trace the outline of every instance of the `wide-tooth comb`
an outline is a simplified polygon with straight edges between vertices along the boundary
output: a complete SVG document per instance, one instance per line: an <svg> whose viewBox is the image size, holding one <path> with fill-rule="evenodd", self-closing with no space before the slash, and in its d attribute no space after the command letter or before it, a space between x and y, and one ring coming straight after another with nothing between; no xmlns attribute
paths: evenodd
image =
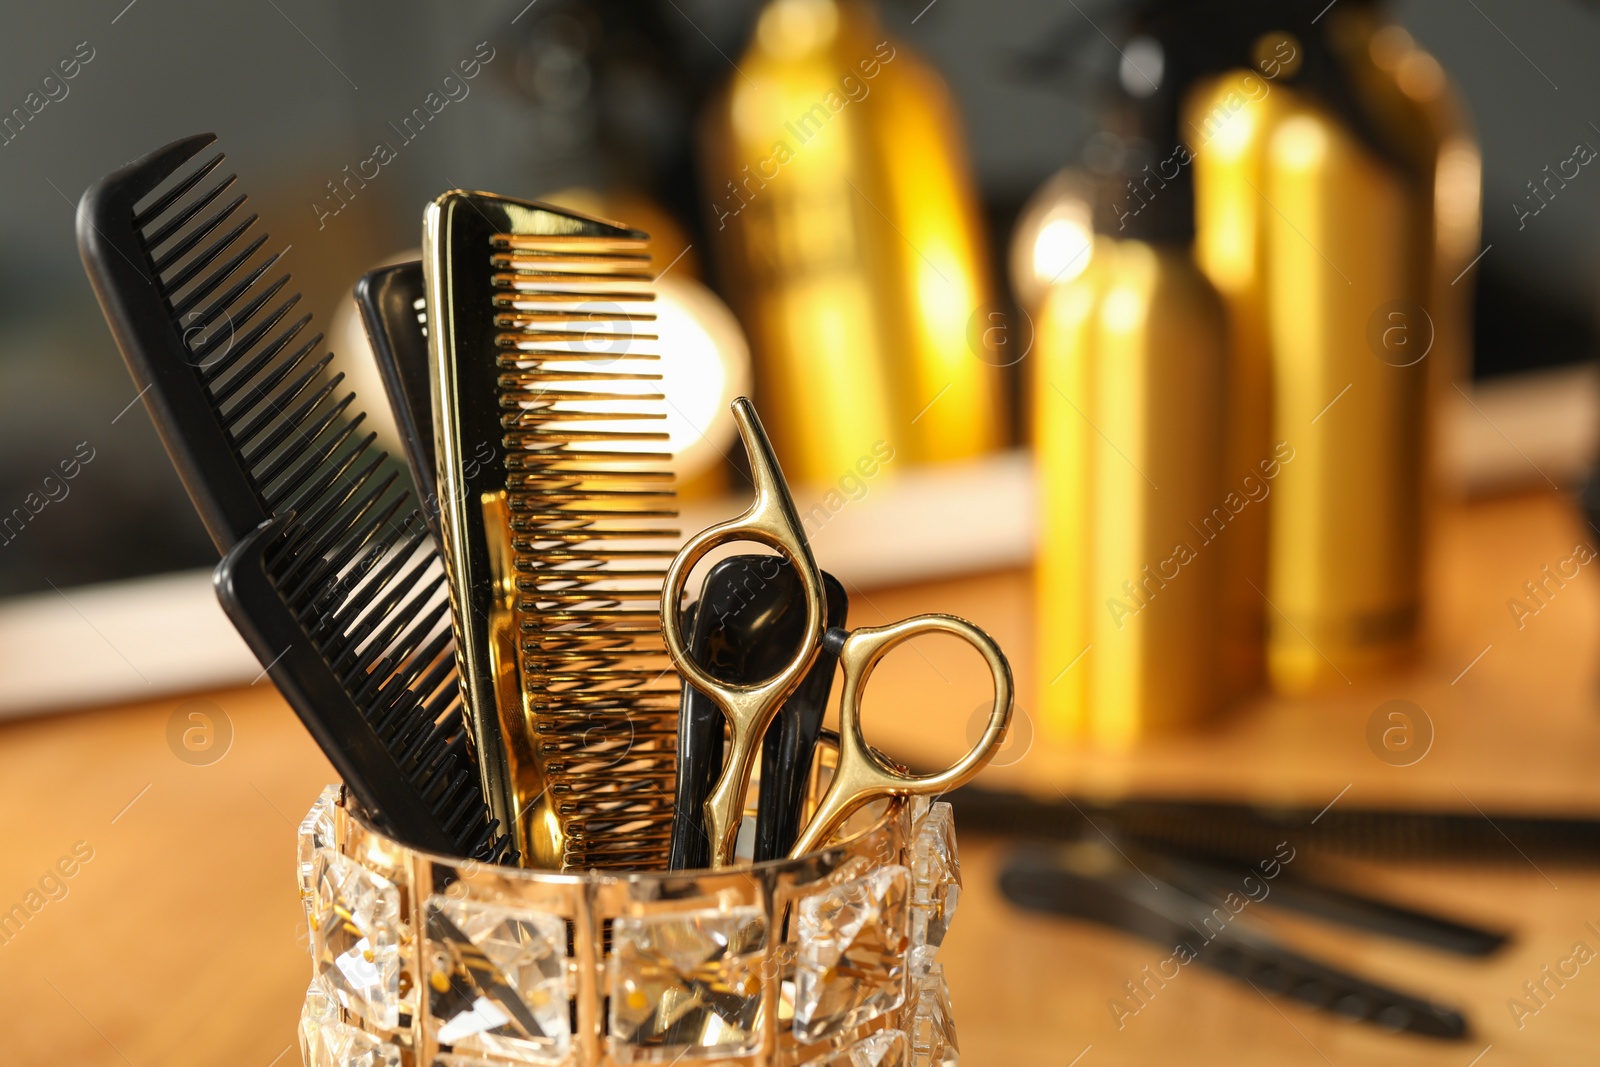
<svg viewBox="0 0 1600 1067"><path fill-rule="evenodd" d="M471 855L497 862L507 858L508 834L491 841L478 772L467 755L468 733L462 726L444 577L430 533L415 510L391 530L395 501L370 490L364 521L318 533L290 515L271 520L227 552L217 569L215 583L224 608L292 706L312 710L301 718L364 806L413 845L453 855Z"/></svg>
<svg viewBox="0 0 1600 1067"><path fill-rule="evenodd" d="M504 764L482 760L492 812L518 828L518 845L529 864L570 868L664 866L670 837L678 690L659 632L660 583L674 548L667 434L651 426L666 417L658 364L637 324L653 322L647 235L601 220L489 194L455 191L436 199L425 214L424 265L436 377L435 416L443 533L455 597L457 639L469 683L468 710L482 752L504 752ZM494 458L475 464L488 441Z"/></svg>
<svg viewBox="0 0 1600 1067"><path fill-rule="evenodd" d="M414 503L361 428L352 393L338 394L343 374L327 375L331 354L317 355L323 335L308 335L310 314L295 314L300 296L287 290L289 275L274 270L286 250L269 253L231 173L221 178L222 153L180 175L178 171L216 138L206 133L175 142L100 180L83 195L77 220L80 251L103 311L152 419L210 535L229 561L219 571L224 605L362 806L394 835L422 847L481 857L500 856L465 743L444 595L421 596L442 573L434 546L422 537ZM256 556L273 594L233 601L225 575ZM415 614L392 614L398 604Z"/></svg>

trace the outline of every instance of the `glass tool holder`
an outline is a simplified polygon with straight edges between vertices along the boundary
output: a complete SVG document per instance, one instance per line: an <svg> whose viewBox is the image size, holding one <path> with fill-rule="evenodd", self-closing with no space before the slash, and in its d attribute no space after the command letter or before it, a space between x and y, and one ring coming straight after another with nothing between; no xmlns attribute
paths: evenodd
<svg viewBox="0 0 1600 1067"><path fill-rule="evenodd" d="M384 836L344 804L340 787L327 788L300 827L298 865L314 963L299 1033L307 1067L494 1067L498 1065L743 1064L845 1067L950 1067L958 1057L944 974L935 957L958 901L960 878L950 805L913 798L881 802L858 814L827 847L801 857L717 870L565 873L488 865L416 851Z"/></svg>

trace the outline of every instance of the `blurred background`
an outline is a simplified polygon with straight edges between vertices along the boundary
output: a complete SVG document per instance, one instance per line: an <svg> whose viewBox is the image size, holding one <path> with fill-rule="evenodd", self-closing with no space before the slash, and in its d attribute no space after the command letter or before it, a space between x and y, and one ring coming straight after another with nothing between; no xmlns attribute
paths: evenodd
<svg viewBox="0 0 1600 1067"><path fill-rule="evenodd" d="M193 130L215 130L274 235L294 247L287 264L325 330L360 270L418 245L418 205L448 186L481 187L536 197L578 187L643 195L670 218L703 278L727 298L739 279L719 272L712 239L741 167L765 158L769 144L728 165L697 149L696 132L750 44L759 3L538 3L512 25L517 4L270 5L137 4L112 25L97 7L67 3L12 13L0 49L14 107L83 40L95 57L2 151L0 212L0 501L17 506L80 441L96 449L93 464L71 487L71 506L51 506L0 551L0 594L14 595L210 564L213 554L145 418L117 416L133 397L72 245L73 205L87 184L114 165ZM1409 2L1388 9L1443 66L1470 110L1483 156L1484 243L1495 247L1473 274L1471 373L1478 378L1591 360L1600 253L1587 237L1600 222L1600 196L1573 182L1552 217L1520 223L1515 211L1544 167L1571 157L1571 141L1597 137L1584 108L1600 77L1582 58L1600 38L1600 16L1584 4L1482 5L1482 13L1446 3ZM981 7L941 2L880 4L883 36L902 42L947 85L958 125L953 140L979 209L974 268L1007 316L1017 307L1007 253L1022 205L1060 167L1083 166L1098 146L1107 94L1116 87L1132 4L1057 5L1009 0ZM483 40L497 56L412 144L392 131ZM368 158L385 138L402 147L340 213L327 185ZM1011 403L995 444L1023 441L1026 404ZM1008 397L1019 398L1026 368L1017 363L1001 372ZM662 263L680 250L657 248Z"/></svg>
<svg viewBox="0 0 1600 1067"><path fill-rule="evenodd" d="M142 878L141 849L113 847L127 811L162 813L168 839L223 838L228 861L191 858L184 884L273 885L272 923L231 935L273 962L231 993L232 1023L198 1024L211 994L167 944L155 946L188 1014L159 1017L92 965L60 998L145 1062L201 1062L255 1041L265 1061L288 1050L305 960L274 952L300 924L285 857L292 825L330 773L215 606L208 579L217 556L163 450L104 321L73 244L77 197L101 175L182 135L212 131L395 457L400 456L350 294L364 270L418 255L421 206L449 187L547 200L652 232L669 366L685 530L735 511L744 482L725 400L751 390L791 478L820 561L851 587L853 624L935 609L969 616L1001 640L1018 675L1018 724L1005 752L957 805L969 857L967 934L952 935L951 983L975 1062L1241 1062L1463 1062L1515 1042L1517 1062L1575 1063L1600 1033L1594 998L1541 978L1600 940L1593 908L1600 837L1600 586L1591 575L1600 495L1587 487L1600 445L1600 182L1586 168L1600 153L1600 6L1559 0L1200 2L1169 0L551 0L215 4L115 0L13 10L0 37L0 697L7 806L72 814L28 838L3 905L92 817L126 886ZM1165 994L1139 968L1160 958L1126 914L1085 914L1095 886L1133 900L1141 882L1207 880L1172 857L1201 844L1251 861L1276 854L1280 839L1323 852L1314 874L1385 894L1354 936L1267 924L1340 965L1469 1010L1445 1042L1332 1018L1380 1012L1276 976L1298 1008L1214 975ZM868 712L901 759L933 767L976 739L987 708L975 664L898 656ZM222 776L159 731L194 695L240 741ZM75 913L133 959L152 954L110 890ZM40 967L91 955L88 937L63 930L24 949ZM165 938L180 936L163 888L132 903ZM1016 859L1006 837L1067 840L1076 853ZM246 1017L257 996L283 1016L258 1043ZM1349 920L1352 905L1313 890L1306 911ZM89 766L125 806L105 825ZM83 1033L83 1063L107 1051ZM195 812L215 803L225 832Z"/></svg>

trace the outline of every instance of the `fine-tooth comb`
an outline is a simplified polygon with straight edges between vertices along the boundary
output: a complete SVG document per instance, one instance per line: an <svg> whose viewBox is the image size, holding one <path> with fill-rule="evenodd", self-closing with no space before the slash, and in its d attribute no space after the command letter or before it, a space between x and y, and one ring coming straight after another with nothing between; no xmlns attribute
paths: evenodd
<svg viewBox="0 0 1600 1067"><path fill-rule="evenodd" d="M267 234L249 234L258 216L240 216L245 196L231 192L234 174L206 183L224 160L220 153L178 177L178 171L216 138L206 133L175 142L98 181L81 199L78 228L79 249L109 325L164 444L223 559L216 578L224 607L364 809L390 832L416 846L487 859L504 858L508 837L495 835L480 793L463 723L441 566L411 499L359 429L364 414L349 415L355 394L336 395L343 374L325 375L332 355L315 356L323 335L301 339L311 315L292 316L300 295L282 296L290 275L267 279L284 252L262 253Z"/></svg>
<svg viewBox="0 0 1600 1067"><path fill-rule="evenodd" d="M657 607L675 532L661 525L674 517L667 434L649 426L666 415L654 356L638 349L655 338L635 326L654 320L646 234L544 205L455 190L434 201L425 214L424 251L442 527L472 724L493 814L517 830L519 849L528 865L572 869L665 866L670 833L678 684L663 650Z"/></svg>

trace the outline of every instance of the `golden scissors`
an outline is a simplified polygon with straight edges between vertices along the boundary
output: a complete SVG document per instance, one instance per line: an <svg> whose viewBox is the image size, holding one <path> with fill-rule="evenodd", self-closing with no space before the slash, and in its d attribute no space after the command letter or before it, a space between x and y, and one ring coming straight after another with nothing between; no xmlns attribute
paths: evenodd
<svg viewBox="0 0 1600 1067"><path fill-rule="evenodd" d="M728 722L729 759L705 803L705 824L711 839L713 867L732 864L734 847L755 759L769 725L823 648L838 658L843 669L838 760L833 778L790 854L796 857L821 845L857 808L881 797L944 793L969 781L995 754L1009 724L1013 698L1010 668L1001 650L985 632L951 615L924 614L881 627L824 630L824 585L773 449L748 399L739 398L731 405L749 460L756 499L742 515L702 531L684 544L666 571L662 597L662 629L669 656L682 677L712 700ZM929 633L944 633L963 639L982 655L991 673L995 694L986 730L975 746L954 765L937 774L913 775L889 766L868 744L860 728L860 707L865 685L878 662L900 643ZM719 546L738 541L759 543L787 557L799 576L805 599L806 629L795 654L779 672L763 682L745 685L719 681L695 662L688 649L680 610L687 580L697 563Z"/></svg>

